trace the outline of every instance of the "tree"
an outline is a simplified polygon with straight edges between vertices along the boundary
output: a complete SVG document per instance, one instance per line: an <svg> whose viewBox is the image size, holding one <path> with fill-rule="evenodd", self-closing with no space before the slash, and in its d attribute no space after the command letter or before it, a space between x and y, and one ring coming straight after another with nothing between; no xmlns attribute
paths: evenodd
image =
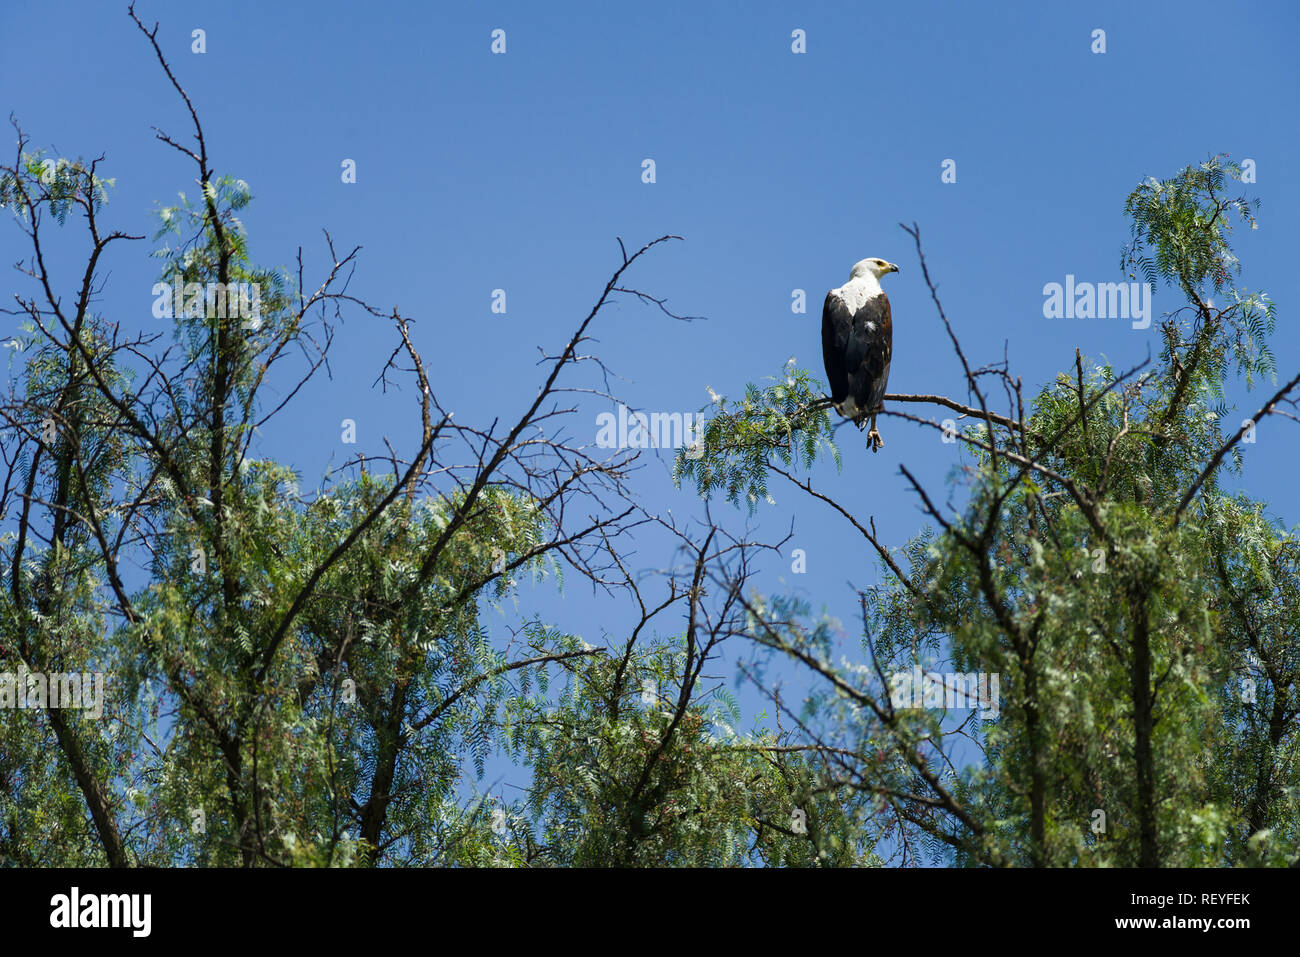
<svg viewBox="0 0 1300 957"><path fill-rule="evenodd" d="M326 232L324 276L311 282L301 247L292 271L259 266L239 215L253 199L247 183L215 172L199 115L149 28L131 13L193 125L193 146L160 130L156 137L194 165L199 194L158 210L155 318L172 320L170 334L128 331L98 310L107 255L145 239L103 226L111 183L93 162L45 156L20 129L16 160L0 169L0 197L32 251L20 268L31 284L6 312L21 321L10 346L19 365L0 407L4 472L0 662L50 680L70 671L112 675L102 718L44 704L0 731L0 858L25 865L272 865L872 863L855 796L817 788L805 749L760 726L744 733L733 700L703 670L745 626L738 590L708 597L704 579L716 568L747 573L758 543L680 529L637 506L625 479L638 453L617 451L604 458L564 436L572 393L612 394L575 379L580 368L608 371L586 348L604 306L622 296L683 320L624 278L668 235L622 255L593 306L558 352L544 357L538 394L507 428L457 420L441 406L411 333L413 318L376 307L349 291L359 251L340 252ZM414 384L419 447L378 459L355 458L307 492L291 468L256 454L255 433L328 366L335 330L347 312L392 329L395 349L375 383L385 391ZM621 639L601 648L526 615L508 643L493 642L481 618L485 604L516 600L515 575L561 580L566 571L639 609ZM674 538L691 561L655 599L624 558L633 530L652 525ZM497 796L464 793L466 760L481 779L488 752L500 745L535 773L526 805L508 810ZM78 219L92 242L69 304L51 252ZM267 399L272 382L287 399ZM676 616L681 628L655 631Z"/></svg>
<svg viewBox="0 0 1300 957"><path fill-rule="evenodd" d="M866 670L831 665L818 626L782 602L750 602L753 640L802 664L827 689L817 707L836 718L807 742L820 750L823 777L871 797L904 861L920 855L961 864L1130 866L1276 864L1300 862L1298 738L1300 647L1297 643L1293 535L1266 516L1265 506L1220 486L1221 465L1242 468L1238 442L1268 416L1285 412L1300 375L1285 383L1238 430L1223 431L1225 385L1236 375L1251 387L1274 372L1267 342L1275 312L1266 295L1236 286L1240 266L1229 243L1232 217L1254 226L1255 203L1227 191L1239 170L1218 156L1162 182L1150 179L1135 189L1124 206L1134 228L1122 264L1181 292L1187 304L1164 318L1161 361L1121 372L1075 355L1074 367L1029 402L1004 364L972 369L930 280L917 228L910 229L937 312L966 373L966 402L940 396L888 395L886 402L939 404L974 420L958 437L972 453L959 508L943 510L905 467L901 468L935 526L895 551L877 540L873 523L817 491L798 471L812 466L831 423L807 375L794 370L783 384L748 395L744 410L715 418L703 463L679 459L680 473L708 495L716 489L756 503L769 475L782 476L837 513L876 550L886 581L860 594ZM914 708L895 676L945 656L957 675L998 674L1002 695L996 720L955 719L947 692L936 707ZM941 423L887 408L886 413L941 431Z"/></svg>
<svg viewBox="0 0 1300 957"><path fill-rule="evenodd" d="M440 407L409 334L410 318L376 309L346 290L358 251L339 254L327 232L325 277L309 284L300 248L296 274L258 267L237 213L252 199L245 183L214 172L200 119L150 31L132 14L193 123L193 147L159 131L158 138L194 163L200 195L160 211L158 313L173 318L173 334L129 334L95 310L105 255L135 237L102 226L109 187L95 161L45 158L19 129L18 157L0 170L0 204L11 210L33 253L22 269L33 285L8 312L24 321L11 346L25 359L4 403L4 590L0 660L42 676L97 670L114 676L104 721L45 707L34 722L5 722L0 765L7 783L0 801L0 850L15 861L87 864L429 862L446 852L442 822L463 749L481 763L512 681L599 653L567 636L529 627L506 653L489 645L479 620L479 602L508 594L515 573L553 574L564 565L596 580L634 518L623 487L628 455L595 460L585 448L535 433L568 415L561 376L587 360L579 351L597 314L628 271L658 240L628 255L549 368L536 399L506 431L457 422ZM265 387L293 351L306 357L305 372L285 389L290 399L325 366L334 328L345 308L391 324L397 345L379 381L386 390L408 376L418 389L419 449L381 461L350 463L351 476L304 495L289 468L252 456L253 431L285 407L264 398ZM68 304L51 256L50 220L63 227L83 219L92 246Z"/></svg>
<svg viewBox="0 0 1300 957"><path fill-rule="evenodd" d="M937 297L936 312L964 369L965 396L893 394L885 414L944 432L941 422L900 410L930 404L972 422L956 435L972 456L950 509L903 471L934 524L896 549L881 541L873 521L818 490L817 468L840 461L832 419L815 375L792 365L709 418L702 453L678 457L676 479L758 512L777 479L839 516L878 556L884 580L859 594L866 666L832 662L832 624L802 600L760 592L755 575L787 543L729 530L708 505L688 523L642 509L628 485L636 451L600 456L565 432L581 392L616 401L591 341L606 306L622 297L677 322L663 300L627 283L668 235L620 254L593 305L560 347L542 357L538 394L505 426L456 419L438 400L406 315L351 292L359 250L340 251L326 232L319 277L300 247L292 270L260 266L239 215L253 199L247 183L216 171L198 113L150 29L130 12L192 124L193 138L156 137L192 164L199 193L158 210L156 313L171 329L134 331L101 311L110 260L147 241L109 226L103 161L47 156L19 129L15 159L0 168L0 199L27 244L0 424L0 673L32 674L0 692L33 707L0 724L0 861L28 865L728 865L867 866L935 860L967 865L1294 864L1299 860L1297 541L1257 503L1222 486L1220 469L1243 467L1238 445L1266 416L1288 416L1297 375L1236 430L1223 431L1227 385L1272 378L1272 302L1238 285L1230 217L1253 225L1254 204L1229 193L1237 169L1219 157L1133 191L1124 267L1179 291L1187 304L1164 319L1161 357L1123 372L1082 358L1028 402L1006 363L972 367ZM348 462L309 489L254 436L330 366L335 329L346 319L382 324L394 345L376 388L414 387L415 446ZM616 607L600 646L523 608L507 641L490 633L483 611L517 600L522 575L589 586ZM898 676L945 658L958 673L998 675L997 715L965 719L903 699ZM480 792L486 760L498 748L532 776L520 800ZM733 654L772 708L746 721L715 667ZM102 715L50 706L54 688L109 673ZM796 707L778 680L791 662L816 690ZM650 573L631 564L644 542L668 542L668 559ZM932 295L918 229L910 229Z"/></svg>

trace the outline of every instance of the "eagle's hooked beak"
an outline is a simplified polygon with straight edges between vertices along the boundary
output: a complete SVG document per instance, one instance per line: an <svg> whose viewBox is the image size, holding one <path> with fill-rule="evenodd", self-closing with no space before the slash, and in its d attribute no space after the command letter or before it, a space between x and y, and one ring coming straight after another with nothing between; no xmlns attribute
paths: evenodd
<svg viewBox="0 0 1300 957"><path fill-rule="evenodd" d="M890 263L888 271L895 273L899 272L899 268L897 265Z"/></svg>

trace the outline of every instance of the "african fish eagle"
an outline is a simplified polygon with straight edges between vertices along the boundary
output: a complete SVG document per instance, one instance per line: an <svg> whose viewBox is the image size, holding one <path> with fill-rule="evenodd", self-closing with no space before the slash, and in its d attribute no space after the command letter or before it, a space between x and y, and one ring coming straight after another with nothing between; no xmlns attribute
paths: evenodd
<svg viewBox="0 0 1300 957"><path fill-rule="evenodd" d="M898 266L879 258L867 258L853 265L848 283L827 293L823 309L822 332L823 356L833 405L840 414L852 420L860 428L870 418L869 438L873 452L882 446L883 442L876 428L876 416L881 407L889 374L892 344L891 305L879 282L884 275L898 271Z"/></svg>

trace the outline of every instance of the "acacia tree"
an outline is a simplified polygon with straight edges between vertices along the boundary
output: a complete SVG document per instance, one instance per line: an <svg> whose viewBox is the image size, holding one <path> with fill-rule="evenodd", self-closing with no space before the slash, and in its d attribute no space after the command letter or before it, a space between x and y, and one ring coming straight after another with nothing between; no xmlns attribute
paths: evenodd
<svg viewBox="0 0 1300 957"><path fill-rule="evenodd" d="M623 257L592 309L560 351L546 358L538 395L507 429L458 422L440 406L403 314L379 310L348 291L358 250L340 254L326 233L327 268L320 282L308 283L301 249L295 273L257 267L238 213L252 198L244 182L215 173L199 115L149 29L130 12L187 112L192 139L156 135L194 166L198 196L161 210L155 250L163 280L182 290L170 332L129 333L98 310L105 261L119 245L143 240L103 225L110 181L100 175L101 163L44 156L20 130L16 159L0 169L0 197L32 250L20 268L32 285L14 296L11 356L21 361L3 406L4 597L0 662L41 674L97 670L111 675L105 721L50 707L4 722L0 745L0 854L18 863L329 863L438 860L475 809L454 801L460 754L482 763L513 683L603 652L569 636L529 625L505 649L487 640L479 603L509 594L516 574L575 570L599 586L622 535L641 520L625 497L626 452L600 458L560 435L572 370L591 360L581 352L601 308L621 293L655 301L621 282L657 240ZM421 444L412 452L350 463L314 493L303 493L292 470L254 454L254 436L326 364L333 333L345 309L391 327L396 347L379 385L414 384ZM49 228L83 221L92 249L71 285L56 265L64 250ZM234 307L236 288L260 291L254 315ZM286 382L283 371L296 356L305 372ZM264 398L272 380L287 400Z"/></svg>
<svg viewBox="0 0 1300 957"><path fill-rule="evenodd" d="M350 291L359 251L339 252L326 232L324 276L311 282L301 248L293 271L258 267L239 215L252 199L244 181L216 173L199 115L149 29L132 13L192 126L192 138L156 137L193 165L198 194L162 208L151 254L160 262L154 314L172 328L132 333L100 310L108 258L146 238L108 230L102 161L46 157L20 129L14 162L0 167L0 199L32 250L11 308L11 367L1 419L0 666L42 674L99 671L111 676L103 720L41 703L0 726L0 858L7 863L80 865L681 864L873 862L861 801L814 788L806 749L761 726L746 732L725 689L705 670L745 628L739 587L709 597L704 580L721 573L743 583L761 543L678 527L635 506L625 481L638 452L599 453L565 436L578 394L610 395L607 370L587 347L604 306L622 296L674 317L661 300L626 284L626 276L665 236L621 257L593 305L558 351L544 356L538 394L507 428L457 420L442 407L413 338L411 317L377 308ZM347 463L311 491L255 442L258 429L288 406L312 378L327 373L335 329L348 313L392 330L394 351L375 383L385 391L414 385L417 448ZM514 576L560 577L566 569L604 595L625 596L631 615L603 648L523 614L509 641L494 640L481 616L488 602L518 601ZM535 774L522 805L466 791L465 762L482 778L486 755L498 744ZM641 526L657 528L686 558L651 582L629 567L623 542ZM92 250L70 280L62 271L70 223L83 222ZM578 369L595 367L601 388L578 380Z"/></svg>
<svg viewBox="0 0 1300 957"><path fill-rule="evenodd" d="M1294 864L1300 860L1299 676L1294 536L1266 514L1265 506L1220 485L1221 467L1242 468L1239 443L1270 415L1289 417L1300 375L1284 384L1237 429L1223 397L1233 376L1252 386L1274 373L1268 342L1275 312L1266 295L1237 286L1240 267L1229 242L1233 218L1255 227L1254 203L1229 191L1239 169L1216 156L1165 181L1144 181L1125 202L1133 229L1121 265L1180 292L1186 304L1164 317L1160 360L1122 372L1075 354L1073 366L1029 402L1004 363L972 367L934 289L916 228L909 229L941 323L963 367L967 397L888 394L885 413L942 432L944 424L900 410L906 403L936 404L974 421L956 437L972 452L959 507L940 508L904 464L900 469L935 526L896 550L879 541L873 521L830 499L800 474L829 442L834 428L808 374L797 370L711 421L703 461L679 458L679 475L702 490L757 504L772 476L784 478L838 514L878 555L885 581L860 593L866 668L832 665L823 626L787 599L747 599L753 641L799 662L822 684L821 722L803 741L820 756L822 782L869 795L898 856L988 865L1171 865ZM891 693L891 676L945 657L956 671L999 674L1002 706L996 720L959 719L944 707L902 708Z"/></svg>
<svg viewBox="0 0 1300 957"><path fill-rule="evenodd" d="M746 636L748 616L743 591L763 553L778 552L785 542L759 543L729 536L706 516L693 533L660 520L679 543L681 560L663 576L660 595L620 563L623 582L639 611L622 647L615 644L608 655L585 659L560 701L542 705L510 743L533 771L533 781L513 844L529 849L523 859L582 866L735 866L739 865L840 866L879 864L867 801L850 789L822 786L806 745L792 743L779 713L774 727L760 720L746 733L738 706L720 678L710 678L706 669L720 663L725 642ZM666 617L682 620L682 631L660 641L646 634Z"/></svg>
<svg viewBox="0 0 1300 957"><path fill-rule="evenodd" d="M758 593L751 580L776 543L727 532L709 511L685 527L637 507L626 482L637 452L600 456L565 436L580 392L615 399L589 343L604 306L623 296L680 319L624 278L665 236L621 257L592 307L557 351L543 356L538 393L506 428L455 420L439 401L405 315L373 306L350 291L359 250L339 253L327 232L323 276L258 266L238 214L252 199L244 182L215 172L199 117L155 38L131 12L192 125L192 138L157 137L194 166L197 195L161 210L153 247L163 281L182 291L167 331L125 329L100 310L108 260L145 240L107 227L102 162L46 157L20 132L15 160L0 168L0 198L31 250L6 332L11 364L0 417L0 669L110 674L104 720L43 705L0 722L0 860L21 864L464 865L866 865L931 858L967 864L1292 863L1298 861L1296 542L1256 503L1222 490L1217 475L1256 422L1288 411L1293 379L1233 434L1221 430L1225 384L1271 376L1272 303L1236 285L1228 216L1251 219L1251 205L1223 193L1234 168L1215 160L1135 190L1126 207L1135 228L1123 263L1179 290L1188 304L1165 318L1160 362L1122 372L1075 357L1073 368L1028 403L1005 364L972 368L936 295L934 305L964 368L966 396L893 394L886 414L941 431L942 423L899 410L929 403L975 422L957 436L972 454L960 509L946 510L903 469L935 525L895 550L879 540L873 522L818 491L811 465L838 457L834 428L814 375L792 366L710 417L702 457L679 457L676 476L757 511L772 479L791 483L857 531L881 561L885 582L860 594L867 666L832 664L830 626L800 601ZM334 330L347 314L392 330L394 350L376 386L414 386L415 448L349 462L311 491L256 443L256 432L329 367ZM509 641L495 640L481 614L491 601L518 600L514 576L559 577L566 570L628 612L599 647L524 612ZM887 677L929 655L1002 676L1003 706L995 722L894 706ZM522 801L466 792L465 762L479 775L496 746L533 774ZM748 729L714 667L738 644L755 652L741 670L772 702ZM792 659L819 687L797 711L764 669ZM652 534L670 543L672 559L649 573L631 567L632 548ZM91 252L66 274L68 221L83 223ZM259 290L254 313L223 308L244 288Z"/></svg>

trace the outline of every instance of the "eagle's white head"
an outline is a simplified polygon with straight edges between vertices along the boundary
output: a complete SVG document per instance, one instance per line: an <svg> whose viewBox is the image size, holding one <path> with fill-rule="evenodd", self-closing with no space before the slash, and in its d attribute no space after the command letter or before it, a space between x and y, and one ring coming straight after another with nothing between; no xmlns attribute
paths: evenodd
<svg viewBox="0 0 1300 957"><path fill-rule="evenodd" d="M894 264L879 258L871 257L858 262L852 267L850 279L858 279L869 275L878 282L885 275L889 273L898 272L899 268Z"/></svg>

